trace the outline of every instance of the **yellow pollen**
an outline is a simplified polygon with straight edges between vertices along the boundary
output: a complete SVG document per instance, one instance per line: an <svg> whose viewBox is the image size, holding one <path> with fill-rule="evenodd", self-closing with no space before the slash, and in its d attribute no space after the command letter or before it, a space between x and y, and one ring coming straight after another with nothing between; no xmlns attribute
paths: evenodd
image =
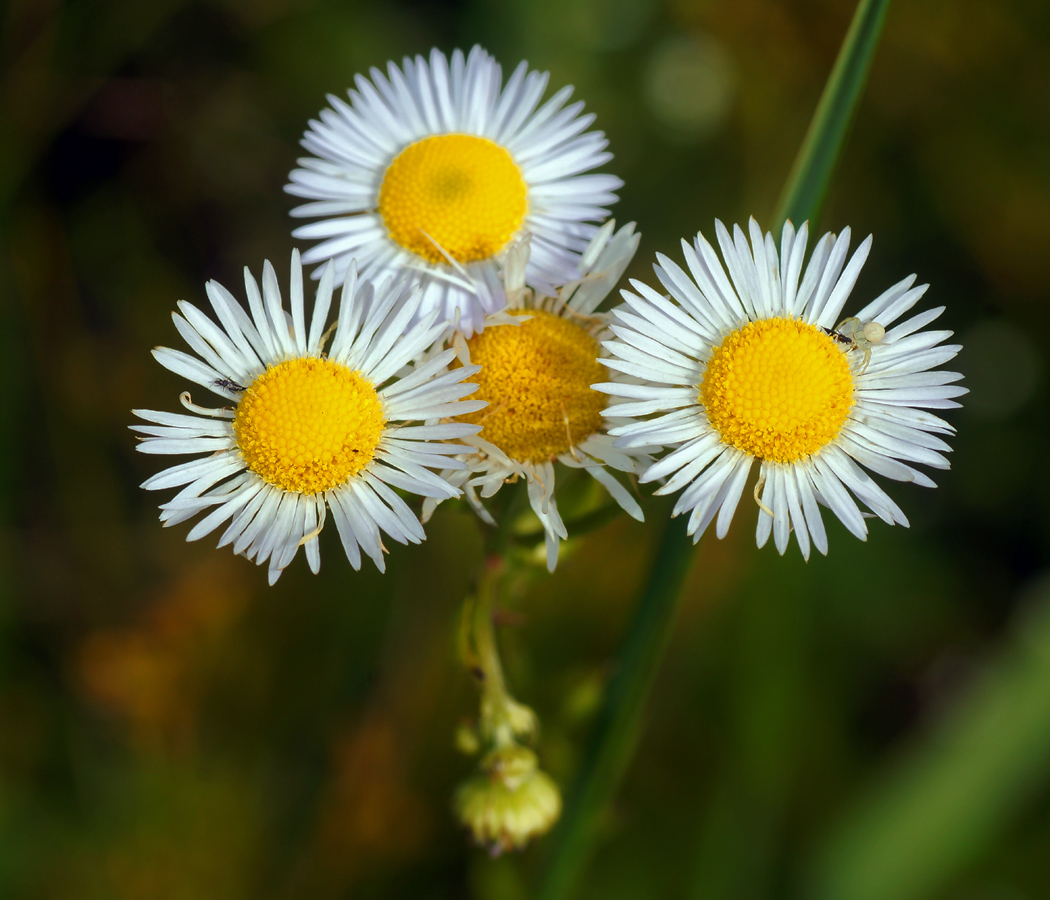
<svg viewBox="0 0 1050 900"><path fill-rule="evenodd" d="M527 189L520 170L506 149L486 138L464 134L444 134L425 138L408 146L391 162L384 175L379 194L379 210L391 239L403 247L435 263L448 262L435 243L459 263L468 263L492 257L506 245L521 226L527 210Z"/></svg>
<svg viewBox="0 0 1050 900"><path fill-rule="evenodd" d="M723 441L760 459L784 463L797 461L814 453L837 437L854 403L854 385L846 356L835 340L814 325L792 319L774 318L750 323L728 335L716 349L707 365L698 398Z"/></svg>
<svg viewBox="0 0 1050 900"><path fill-rule="evenodd" d="M469 380L481 385L471 399L488 400L489 406L462 419L484 426L479 435L519 462L543 462L566 452L602 427L601 411L607 404L605 396L592 389L590 384L606 380L605 368L596 360L600 350L597 341L579 325L544 311L515 312L511 314L533 316L519 326L503 325L490 327L468 340L471 362L484 367Z"/></svg>
<svg viewBox="0 0 1050 900"><path fill-rule="evenodd" d="M245 391L239 402L233 424L239 448L250 470L282 490L313 494L334 488L360 472L372 460L383 431L383 415L380 401L374 388L360 373L340 364L321 358L294 358L269 367Z"/></svg>

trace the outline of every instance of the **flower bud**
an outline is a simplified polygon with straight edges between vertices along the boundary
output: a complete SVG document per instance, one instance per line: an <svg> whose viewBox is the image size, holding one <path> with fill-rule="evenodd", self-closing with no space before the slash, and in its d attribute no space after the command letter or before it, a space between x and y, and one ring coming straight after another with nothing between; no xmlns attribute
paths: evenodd
<svg viewBox="0 0 1050 900"><path fill-rule="evenodd" d="M455 745L458 750L465 755L471 756L477 753L481 747L477 728L470 724L466 723L461 723L456 730L455 735Z"/></svg>
<svg viewBox="0 0 1050 900"><path fill-rule="evenodd" d="M508 723L515 737L528 739L533 737L538 729L538 722L535 712L529 707L507 697L506 710Z"/></svg>
<svg viewBox="0 0 1050 900"><path fill-rule="evenodd" d="M550 777L538 768L536 755L530 750L516 745L491 751L481 762L482 773L459 786L454 799L454 810L461 823L469 830L475 842L487 848L494 857L507 850L524 848L530 840L547 832L557 820L561 810L561 798L558 788Z"/></svg>

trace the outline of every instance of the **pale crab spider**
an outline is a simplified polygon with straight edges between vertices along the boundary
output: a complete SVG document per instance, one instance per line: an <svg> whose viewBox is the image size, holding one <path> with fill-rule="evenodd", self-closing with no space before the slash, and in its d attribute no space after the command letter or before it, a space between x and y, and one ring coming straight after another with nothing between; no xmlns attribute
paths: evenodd
<svg viewBox="0 0 1050 900"><path fill-rule="evenodd" d="M835 339L848 344L851 351L855 349L863 351L863 360L857 374L862 375L870 363L872 345L879 344L885 336L886 332L885 327L876 321L862 322L857 316L843 319L831 334Z"/></svg>

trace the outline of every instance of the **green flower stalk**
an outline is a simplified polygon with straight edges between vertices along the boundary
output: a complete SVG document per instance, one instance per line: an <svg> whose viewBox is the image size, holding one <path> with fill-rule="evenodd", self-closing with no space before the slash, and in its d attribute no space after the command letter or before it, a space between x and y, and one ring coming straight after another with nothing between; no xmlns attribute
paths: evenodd
<svg viewBox="0 0 1050 900"><path fill-rule="evenodd" d="M483 753L478 772L459 786L453 799L453 811L474 842L496 856L506 851L523 849L533 838L543 835L553 826L561 812L561 795L554 781L539 768L536 752L523 744L534 739L538 728L537 716L529 707L516 701L508 692L498 652L493 621L494 602L508 580L509 560L495 553L487 558L475 594L466 599L463 612L463 649L466 662L480 684L482 693L476 727L461 729L456 741L463 750Z"/></svg>

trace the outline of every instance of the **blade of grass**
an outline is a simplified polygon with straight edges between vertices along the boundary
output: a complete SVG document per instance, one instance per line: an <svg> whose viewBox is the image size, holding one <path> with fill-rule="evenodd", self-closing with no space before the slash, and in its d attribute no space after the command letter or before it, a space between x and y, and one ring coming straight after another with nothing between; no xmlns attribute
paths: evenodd
<svg viewBox="0 0 1050 900"><path fill-rule="evenodd" d="M776 235L784 221L789 219L798 224L807 219L816 219L823 205L834 170L865 85L889 6L889 0L861 0L792 168L777 207L774 231Z"/></svg>
<svg viewBox="0 0 1050 900"><path fill-rule="evenodd" d="M673 626L681 591L692 558L691 543L681 526L673 522L667 527L609 687L579 776L568 797L564 817L551 839L549 855L541 874L540 900L564 900L571 896L590 858L600 819L616 792L638 740L643 709ZM865 82L890 0L861 0L779 203L776 231L788 216L797 222L817 219L836 163Z"/></svg>
<svg viewBox="0 0 1050 900"><path fill-rule="evenodd" d="M831 835L816 856L805 896L825 900L921 900L943 896L955 878L1007 835L1011 825L1027 806L1040 802L1050 778L1050 594L1050 584L1044 582L1039 595L1011 629L1013 641L971 689L924 738L905 753Z"/></svg>
<svg viewBox="0 0 1050 900"><path fill-rule="evenodd" d="M608 687L588 749L581 775L567 798L564 817L555 835L540 894L541 900L556 900L570 895L589 855L599 821L610 799L615 793L638 740L640 718L672 629L683 582L692 558L692 542L685 532L684 523L671 521L667 526L653 563L648 582L639 602L615 671Z"/></svg>

